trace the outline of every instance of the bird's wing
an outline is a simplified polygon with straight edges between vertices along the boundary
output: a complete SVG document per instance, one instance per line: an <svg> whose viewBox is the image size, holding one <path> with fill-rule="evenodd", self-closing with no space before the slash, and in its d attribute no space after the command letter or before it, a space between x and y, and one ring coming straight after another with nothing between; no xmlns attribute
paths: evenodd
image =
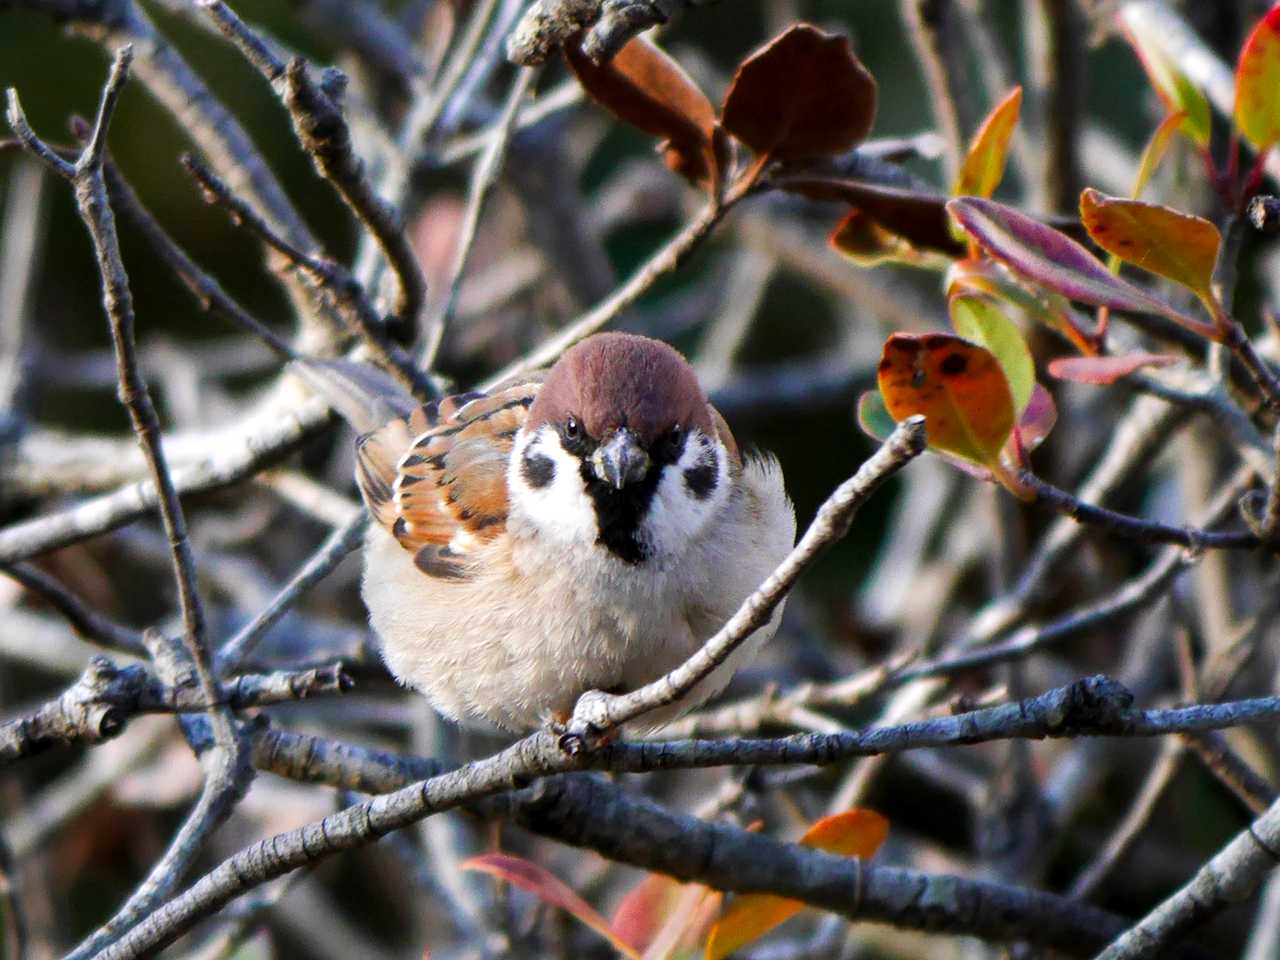
<svg viewBox="0 0 1280 960"><path fill-rule="evenodd" d="M516 435L542 382L539 377L504 383L489 393L466 393L430 403L357 438L356 482L371 513L412 555L419 568L432 577L455 579L467 576L468 554L505 531L508 509L506 470Z"/></svg>

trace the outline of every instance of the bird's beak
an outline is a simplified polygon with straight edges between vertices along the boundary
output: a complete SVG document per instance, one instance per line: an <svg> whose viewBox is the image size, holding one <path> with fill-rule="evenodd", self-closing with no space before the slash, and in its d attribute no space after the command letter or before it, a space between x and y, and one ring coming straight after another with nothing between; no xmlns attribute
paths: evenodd
<svg viewBox="0 0 1280 960"><path fill-rule="evenodd" d="M637 441L634 435L627 428L619 428L607 442L598 447L592 455L592 465L597 477L619 491L627 484L641 480L647 473L651 464L650 457Z"/></svg>

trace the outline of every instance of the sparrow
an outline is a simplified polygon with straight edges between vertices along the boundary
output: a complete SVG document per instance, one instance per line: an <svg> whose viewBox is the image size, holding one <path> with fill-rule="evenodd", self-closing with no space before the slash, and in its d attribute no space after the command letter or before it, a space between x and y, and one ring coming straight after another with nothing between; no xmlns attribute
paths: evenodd
<svg viewBox="0 0 1280 960"><path fill-rule="evenodd" d="M488 392L468 392L420 406L375 368L343 361L303 361L294 369L357 429L355 480L372 519L365 542L362 594L389 669L401 682L422 692L441 715L472 725L522 733L567 721L579 696L587 691L630 692L680 665L719 629L790 551L795 539L795 515L775 457L740 451L724 419L706 399L693 370L681 354L664 342L620 332L589 337L564 353L549 371L506 381ZM661 725L717 693L777 630L781 606L771 620L682 700L641 719L645 727Z"/></svg>

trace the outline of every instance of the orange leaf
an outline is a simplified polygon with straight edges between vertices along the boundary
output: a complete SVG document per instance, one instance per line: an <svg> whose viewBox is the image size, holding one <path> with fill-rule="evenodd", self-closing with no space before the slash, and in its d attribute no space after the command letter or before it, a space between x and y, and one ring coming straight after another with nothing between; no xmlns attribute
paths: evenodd
<svg viewBox="0 0 1280 960"><path fill-rule="evenodd" d="M738 897L712 930L706 947L705 960L720 960L741 947L759 938L803 909L805 905L801 902L766 894L749 894ZM889 825L885 818L871 810L855 808L844 813L823 818L813 824L799 840L800 845L837 855L871 858L886 839Z"/></svg>
<svg viewBox="0 0 1280 960"><path fill-rule="evenodd" d="M1004 473L999 456L1015 424L1015 407L1009 384L995 356L987 350L951 334L938 333L915 335L898 333L887 339L878 368L878 385L889 413L897 422L916 414L925 415L928 446L989 467L998 476Z"/></svg>
<svg viewBox="0 0 1280 960"><path fill-rule="evenodd" d="M1217 311L1210 286L1221 238L1217 228L1209 221L1159 205L1108 196L1090 188L1082 192L1080 203L1081 218L1092 239L1101 247L1125 261L1188 287L1202 299L1213 313Z"/></svg>
<svg viewBox="0 0 1280 960"><path fill-rule="evenodd" d="M579 37L566 42L563 49L566 61L590 96L620 119L651 135L663 138L662 148L667 165L692 182L714 190L718 185L724 162L725 137L717 122L713 105L676 62L658 47L643 37L634 38L610 61L597 65L581 51Z"/></svg>
<svg viewBox="0 0 1280 960"><path fill-rule="evenodd" d="M1022 86L1017 86L994 107L975 134L953 189L955 196L971 195L991 197L1003 177L1009 146L1019 118L1022 95Z"/></svg>
<svg viewBox="0 0 1280 960"><path fill-rule="evenodd" d="M739 66L726 95L721 115L724 128L761 156L777 160L802 160L843 152L867 137L876 111L876 81L851 51L847 37L828 34L809 24L794 25L744 60Z"/></svg>
<svg viewBox="0 0 1280 960"><path fill-rule="evenodd" d="M620 953L632 960L640 960L639 953L615 934L608 921L559 879L539 865L520 857L503 853L488 853L469 858L461 865L462 869L487 873L533 894L546 903L564 910L607 940Z"/></svg>
<svg viewBox="0 0 1280 960"><path fill-rule="evenodd" d="M846 812L821 818L812 825L798 841L800 845L837 855L870 858L877 852L887 837L889 826L888 820L877 812L863 808L854 808Z"/></svg>
<svg viewBox="0 0 1280 960"><path fill-rule="evenodd" d="M1234 114L1237 128L1258 150L1265 150L1280 141L1280 4L1275 4L1256 26L1247 39L1241 51L1237 66Z"/></svg>

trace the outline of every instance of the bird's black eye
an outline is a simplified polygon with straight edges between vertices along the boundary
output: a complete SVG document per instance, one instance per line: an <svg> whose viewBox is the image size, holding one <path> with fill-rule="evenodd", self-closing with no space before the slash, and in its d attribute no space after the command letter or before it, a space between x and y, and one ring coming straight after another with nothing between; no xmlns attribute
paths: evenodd
<svg viewBox="0 0 1280 960"><path fill-rule="evenodd" d="M575 417L569 416L566 420L564 426L564 435L567 440L576 440L580 438L581 433L579 424Z"/></svg>
<svg viewBox="0 0 1280 960"><path fill-rule="evenodd" d="M678 460L683 450L685 439L684 429L679 423L670 428L662 439L659 451L659 456L663 462L674 462Z"/></svg>

